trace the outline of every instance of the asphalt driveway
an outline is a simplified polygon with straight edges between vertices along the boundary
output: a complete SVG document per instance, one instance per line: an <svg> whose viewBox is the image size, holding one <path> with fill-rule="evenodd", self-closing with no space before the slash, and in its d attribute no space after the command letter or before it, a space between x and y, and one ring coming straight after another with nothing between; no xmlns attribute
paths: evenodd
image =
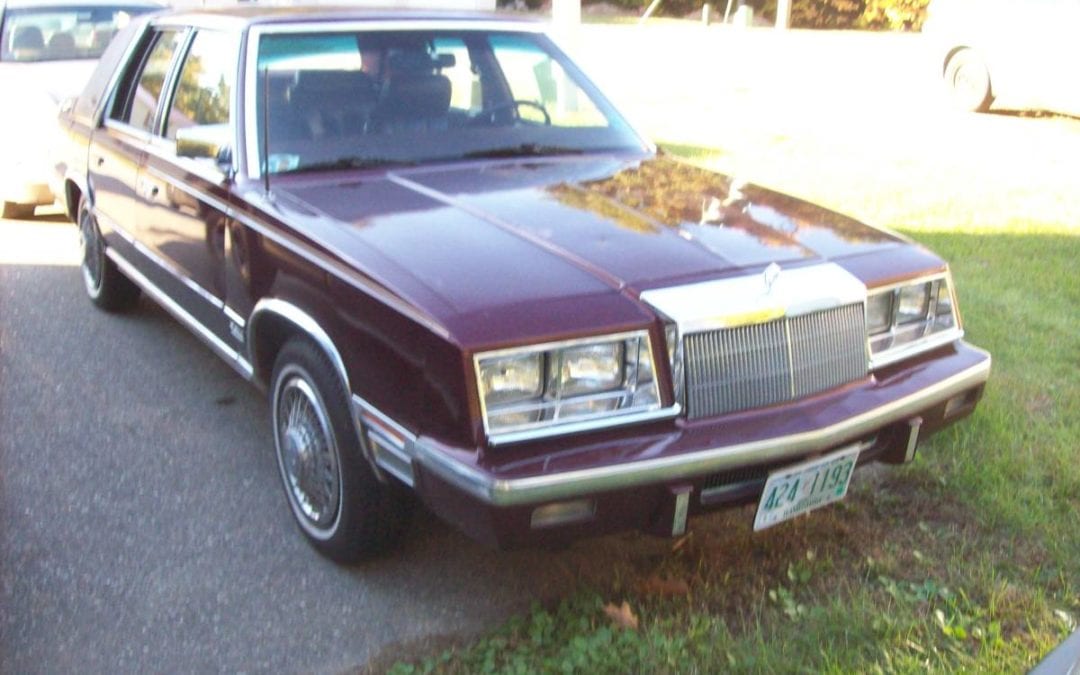
<svg viewBox="0 0 1080 675"><path fill-rule="evenodd" d="M74 229L53 216L28 223L0 220L0 672L336 672L392 655L406 644L470 634L567 587L572 578L564 564L580 553L494 552L477 545L421 511L400 552L355 569L342 569L318 557L296 529L281 492L263 397L153 303L144 300L135 313L112 317L94 309L83 295L76 259Z"/></svg>

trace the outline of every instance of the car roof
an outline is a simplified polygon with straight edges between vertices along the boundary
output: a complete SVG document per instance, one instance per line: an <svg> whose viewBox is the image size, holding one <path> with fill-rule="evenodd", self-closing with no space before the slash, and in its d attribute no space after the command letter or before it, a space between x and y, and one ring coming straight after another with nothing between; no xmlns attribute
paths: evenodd
<svg viewBox="0 0 1080 675"><path fill-rule="evenodd" d="M7 0L0 3L0 9L21 9L36 8L47 9L57 7L141 7L155 9L164 9L166 5L148 0Z"/></svg>
<svg viewBox="0 0 1080 675"><path fill-rule="evenodd" d="M394 9L365 7L354 5L335 5L292 3L288 4L274 4L261 2L257 4L240 4L203 8L177 8L157 15L158 23L176 23L197 25L222 24L238 27L247 26L323 22L434 22L473 22L489 24L496 23L510 29L517 25L537 23L517 16L475 11L419 9Z"/></svg>

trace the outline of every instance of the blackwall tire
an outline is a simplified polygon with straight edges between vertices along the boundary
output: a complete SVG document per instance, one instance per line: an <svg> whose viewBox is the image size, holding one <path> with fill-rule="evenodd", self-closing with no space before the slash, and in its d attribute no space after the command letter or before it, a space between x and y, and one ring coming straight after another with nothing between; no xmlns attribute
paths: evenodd
<svg viewBox="0 0 1080 675"><path fill-rule="evenodd" d="M84 197L80 202L77 221L81 252L81 274L88 297L98 307L107 311L116 312L128 310L137 304L141 290L121 272L105 253L106 247L89 203Z"/></svg>
<svg viewBox="0 0 1080 675"><path fill-rule="evenodd" d="M970 112L986 112L993 101L992 89L990 75L986 65L978 54L973 49L961 49L950 58L945 69L945 81L954 105L959 109Z"/></svg>
<svg viewBox="0 0 1080 675"><path fill-rule="evenodd" d="M278 467L289 506L298 525L313 547L326 557L343 564L353 564L383 552L399 539L410 514L412 502L404 487L390 479L385 484L378 479L362 453L362 447L352 422L348 397L340 378L324 353L307 339L293 338L283 347L276 358L270 389L271 415Z"/></svg>

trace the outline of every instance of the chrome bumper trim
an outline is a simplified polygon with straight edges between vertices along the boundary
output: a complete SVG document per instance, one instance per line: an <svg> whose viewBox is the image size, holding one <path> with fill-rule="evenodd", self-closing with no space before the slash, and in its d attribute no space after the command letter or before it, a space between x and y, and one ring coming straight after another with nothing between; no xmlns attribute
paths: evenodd
<svg viewBox="0 0 1080 675"><path fill-rule="evenodd" d="M517 506L571 498L582 495L688 478L730 469L750 463L765 463L829 449L872 432L885 425L903 420L928 407L944 402L950 397L988 381L992 360L988 353L969 346L986 356L984 361L922 390L829 426L795 434L709 449L681 455L533 477L502 480L460 462L418 440L413 446L415 460L425 469L486 504L497 506Z"/></svg>

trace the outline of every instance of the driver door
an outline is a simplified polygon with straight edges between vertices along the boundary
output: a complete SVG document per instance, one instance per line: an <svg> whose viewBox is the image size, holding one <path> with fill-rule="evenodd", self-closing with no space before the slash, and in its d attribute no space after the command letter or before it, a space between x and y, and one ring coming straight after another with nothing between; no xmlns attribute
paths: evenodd
<svg viewBox="0 0 1080 675"><path fill-rule="evenodd" d="M239 331L231 330L226 308L225 265L234 146L232 118L239 60L240 36L235 32L200 30L192 34L163 108L164 113L150 144L136 183L139 200L139 238L159 267L155 280L199 323L233 351L239 346ZM205 148L213 148L215 156L189 156L208 154ZM192 153L190 148L199 146L199 151Z"/></svg>

